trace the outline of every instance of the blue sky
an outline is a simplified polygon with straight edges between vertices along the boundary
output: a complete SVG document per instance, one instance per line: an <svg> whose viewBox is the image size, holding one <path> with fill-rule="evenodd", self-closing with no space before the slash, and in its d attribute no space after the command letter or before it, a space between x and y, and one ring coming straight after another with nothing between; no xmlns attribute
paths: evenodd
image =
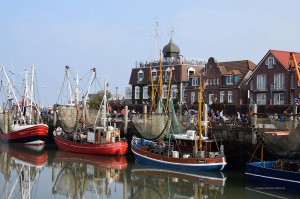
<svg viewBox="0 0 300 199"><path fill-rule="evenodd" d="M300 0L228 0L224 1L212 0L165 0L139 1L129 0L123 1L85 0L32 0L22 1L0 0L0 64L13 71L20 72L34 64L36 68L39 87L45 86L44 103L51 105L56 102L57 92L61 88L64 76L64 66L69 65L74 72L77 67L80 74L85 74L93 67L97 67L97 76L110 82L110 91L114 93L116 85L120 93L124 94L125 89L128 85L131 69L135 67L136 62L155 59L155 40L153 36L155 20L157 17L160 27L159 48L162 49L170 40L169 30L174 29L173 41L180 47L181 54L187 57L194 57L207 59L212 56L219 61L250 60L257 64L269 49L292 51L300 52Z"/></svg>

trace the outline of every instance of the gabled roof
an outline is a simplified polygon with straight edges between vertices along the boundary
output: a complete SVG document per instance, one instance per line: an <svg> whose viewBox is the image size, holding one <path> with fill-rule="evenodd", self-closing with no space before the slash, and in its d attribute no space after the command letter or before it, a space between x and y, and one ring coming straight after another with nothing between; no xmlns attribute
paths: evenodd
<svg viewBox="0 0 300 199"><path fill-rule="evenodd" d="M256 66L252 61L248 60L243 60L239 61L235 61L225 62L220 62L219 65L221 66L225 66L228 71L231 70L239 70L242 74L246 74L249 70L253 70L255 67Z"/></svg>
<svg viewBox="0 0 300 199"><path fill-rule="evenodd" d="M289 63L288 65L290 57L290 52L288 51L271 50L270 50L270 52L284 67L288 69L289 67ZM295 56L298 62L300 61L300 53L296 53L295 51Z"/></svg>

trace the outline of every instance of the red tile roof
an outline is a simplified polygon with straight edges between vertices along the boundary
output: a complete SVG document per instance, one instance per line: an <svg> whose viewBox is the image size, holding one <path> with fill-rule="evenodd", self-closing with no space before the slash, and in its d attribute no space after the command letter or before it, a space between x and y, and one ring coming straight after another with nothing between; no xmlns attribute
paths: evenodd
<svg viewBox="0 0 300 199"><path fill-rule="evenodd" d="M284 67L288 69L289 67L289 63L290 53L291 52L287 51L271 50L270 51L273 55ZM300 62L300 53L296 52L295 51L295 56L298 63Z"/></svg>

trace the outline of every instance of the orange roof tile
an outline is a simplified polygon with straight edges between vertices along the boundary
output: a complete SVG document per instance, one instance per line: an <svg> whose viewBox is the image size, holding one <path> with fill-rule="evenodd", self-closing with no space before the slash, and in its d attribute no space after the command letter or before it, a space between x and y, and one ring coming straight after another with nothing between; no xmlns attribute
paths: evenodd
<svg viewBox="0 0 300 199"><path fill-rule="evenodd" d="M290 53L291 52L287 51L271 50L270 51L278 61L280 61L282 65L286 68L289 68L289 63ZM300 53L295 52L295 56L298 63L300 62Z"/></svg>

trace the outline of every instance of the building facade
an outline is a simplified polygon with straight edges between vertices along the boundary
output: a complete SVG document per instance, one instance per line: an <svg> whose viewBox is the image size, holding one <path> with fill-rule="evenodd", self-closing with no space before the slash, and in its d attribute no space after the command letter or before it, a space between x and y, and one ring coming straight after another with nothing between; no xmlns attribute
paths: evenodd
<svg viewBox="0 0 300 199"><path fill-rule="evenodd" d="M249 103L255 103L258 105L293 105L297 102L300 97L300 84L298 79L295 73L295 68L289 65L290 59L290 52L285 51L273 50L269 50L262 59L259 63L254 70L252 75L249 81L250 99ZM300 53L295 53L299 65Z"/></svg>
<svg viewBox="0 0 300 199"><path fill-rule="evenodd" d="M251 61L247 60L224 62L220 62L216 61L213 57L210 57L203 71L203 79L205 87L204 92L204 103L209 105L216 104L230 104L236 107L247 104L247 91L246 84L252 73L252 71L255 67L255 64Z"/></svg>
<svg viewBox="0 0 300 199"><path fill-rule="evenodd" d="M190 83L190 77L193 77L196 73L201 71L204 67L206 62L204 59L199 59L195 58L193 59L185 57L180 54L180 50L178 46L174 44L171 37L170 42L164 47L162 52L163 56L161 60L162 60L162 75L163 79L162 94L162 98L166 99L168 95L168 85L171 80L170 88L171 88L170 95L175 103L180 104L184 104L191 105L191 101L188 95L188 91ZM149 104L151 101L152 88L156 88L158 84L160 72L160 64L158 60L154 62L150 62L140 63L137 67L132 69L130 78L129 83L131 86L131 92L128 87L128 93L132 93L132 100L131 98L133 104ZM172 70L172 76L170 79L170 70ZM151 82L150 74L153 77Z"/></svg>

